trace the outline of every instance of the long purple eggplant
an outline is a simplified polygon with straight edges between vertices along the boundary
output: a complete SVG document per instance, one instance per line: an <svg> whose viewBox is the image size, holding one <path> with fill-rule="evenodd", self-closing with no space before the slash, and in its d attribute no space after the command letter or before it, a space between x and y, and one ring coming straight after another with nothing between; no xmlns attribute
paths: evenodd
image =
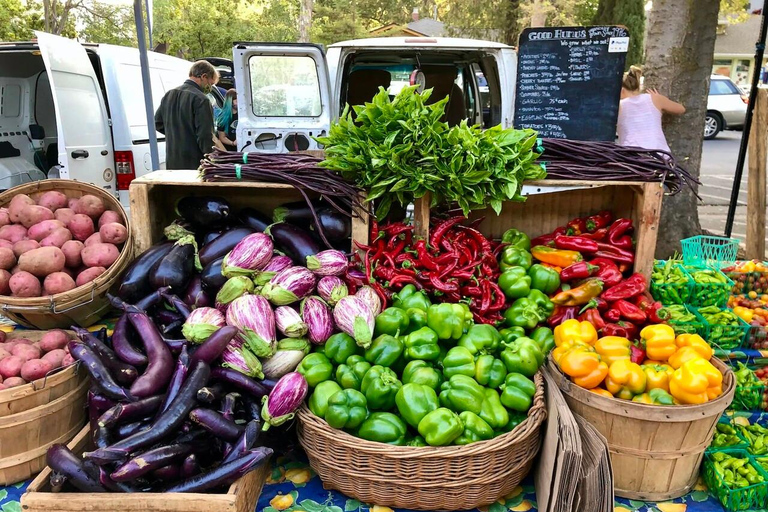
<svg viewBox="0 0 768 512"><path fill-rule="evenodd" d="M112 339L113 348L117 356L126 363L140 367L146 366L148 361L146 356L135 347L131 340L133 333L133 329L128 320L127 314L123 314L117 321L114 328Z"/></svg>
<svg viewBox="0 0 768 512"><path fill-rule="evenodd" d="M87 399L89 418L89 423L92 433L97 428L99 419L102 414L115 405L114 401L100 394L100 388L92 389L87 392Z"/></svg>
<svg viewBox="0 0 768 512"><path fill-rule="evenodd" d="M76 488L84 492L90 492L97 493L106 492L105 488L85 470L84 461L75 455L63 444L54 444L47 450L46 461L48 466L56 473L65 477Z"/></svg>
<svg viewBox="0 0 768 512"><path fill-rule="evenodd" d="M179 354L183 348L187 346L188 343L186 339L170 339L163 336L163 341L170 350L172 354Z"/></svg>
<svg viewBox="0 0 768 512"><path fill-rule="evenodd" d="M242 431L243 427L236 424L232 421L227 419L217 412L210 409L198 408L191 411L189 416L192 421L217 437L230 442L237 440Z"/></svg>
<svg viewBox="0 0 768 512"><path fill-rule="evenodd" d="M209 471L185 480L169 487L165 488L163 492L199 492L231 484L236 480L251 471L259 467L267 462L273 453L272 449L263 447L259 447L234 460L219 466Z"/></svg>
<svg viewBox="0 0 768 512"><path fill-rule="evenodd" d="M104 395L115 400L135 401L137 399L131 393L123 388L117 383L104 363L96 352L82 342L71 341L67 344L72 357L82 362L95 384L97 385Z"/></svg>
<svg viewBox="0 0 768 512"><path fill-rule="evenodd" d="M159 417L170 405L180 390L184 380L188 372L190 364L190 358L186 346L182 350L177 359L175 369L170 382L165 396L158 410L157 416Z"/></svg>
<svg viewBox="0 0 768 512"><path fill-rule="evenodd" d="M188 317L191 311L190 308L181 298L174 294L170 293L163 293L162 295L165 300L185 319Z"/></svg>
<svg viewBox="0 0 768 512"><path fill-rule="evenodd" d="M112 436L110 432L108 427L97 423L94 429L93 428L91 433L93 444L96 448L103 448L109 446L113 441Z"/></svg>
<svg viewBox="0 0 768 512"><path fill-rule="evenodd" d="M118 425L114 431L115 437L119 439L123 439L133 435L146 429L151 425L148 421L137 421L135 422Z"/></svg>
<svg viewBox="0 0 768 512"><path fill-rule="evenodd" d="M180 476L183 478L187 478L191 477L200 473L200 466L197 460L197 457L194 453L187 456L184 460L181 466L180 471Z"/></svg>
<svg viewBox="0 0 768 512"><path fill-rule="evenodd" d="M163 402L163 396L157 395L133 402L129 403L119 403L103 413L98 420L99 425L109 427L136 420L142 419L156 412L160 407Z"/></svg>
<svg viewBox="0 0 768 512"><path fill-rule="evenodd" d="M221 399L225 392L224 386L220 383L215 383L215 384L201 388L197 393L197 400L207 404L211 404Z"/></svg>
<svg viewBox="0 0 768 512"><path fill-rule="evenodd" d="M117 382L122 385L130 385L137 379L138 373L135 367L121 361L113 351L96 336L85 329L75 326L70 327L76 334L79 339L95 352L97 353L104 364L112 374Z"/></svg>
<svg viewBox="0 0 768 512"><path fill-rule="evenodd" d="M210 376L212 380L224 382L230 384L235 387L252 395L259 399L269 393L268 389L255 380L235 370L224 368L214 368Z"/></svg>
<svg viewBox="0 0 768 512"><path fill-rule="evenodd" d="M232 392L226 395L223 400L221 413L224 418L231 421L234 421L235 407L236 409L237 401L241 394Z"/></svg>
<svg viewBox="0 0 768 512"><path fill-rule="evenodd" d="M246 394L243 397L242 403L246 418L249 420L254 420L260 423L261 421L261 406L260 399L256 399Z"/></svg>
<svg viewBox="0 0 768 512"><path fill-rule="evenodd" d="M176 311L172 311L167 309L160 309L153 314L153 316L155 321L160 325L164 326L184 319L183 315Z"/></svg>
<svg viewBox="0 0 768 512"><path fill-rule="evenodd" d="M198 275L194 275L191 279L187 287L187 289L184 295L184 302L190 307L194 309L197 308L213 306L213 301L210 295L202 288L202 278Z"/></svg>
<svg viewBox="0 0 768 512"><path fill-rule="evenodd" d="M238 214L238 219L242 224L256 232L262 232L266 230L269 225L273 223L272 219L266 215L252 208L243 208Z"/></svg>
<svg viewBox="0 0 768 512"><path fill-rule="evenodd" d="M210 364L221 356L221 354L232 339L239 333L239 328L232 326L223 326L215 332L198 348L194 352L191 359L192 364L198 361L203 361Z"/></svg>
<svg viewBox="0 0 768 512"><path fill-rule="evenodd" d="M242 456L250 450L258 439L261 432L261 423L257 420L251 420L246 425L240 436L234 444L232 450L227 454L222 463L226 463L236 459Z"/></svg>
<svg viewBox="0 0 768 512"><path fill-rule="evenodd" d="M188 196L180 199L176 204L176 212L185 220L196 226L209 229L226 223L230 216L230 207L226 199L220 197L210 196Z"/></svg>
<svg viewBox="0 0 768 512"><path fill-rule="evenodd" d="M120 281L120 286L117 292L118 296L127 302L132 303L137 301L148 294L151 290L149 279L150 275L150 270L171 251L174 246L173 242L164 242L150 248L136 258L124 273Z"/></svg>
<svg viewBox="0 0 768 512"><path fill-rule="evenodd" d="M88 453L86 457L98 464L113 462L125 459L133 452L140 449L154 444L178 429L185 421L189 413L196 405L195 397L199 389L206 385L211 372L209 365L200 361L191 369L178 394L165 412L149 428L122 440L107 448Z"/></svg>
<svg viewBox="0 0 768 512"><path fill-rule="evenodd" d="M180 319L168 324L163 326L160 333L164 336L168 336L180 330L183 326L184 322L183 318Z"/></svg>
<svg viewBox="0 0 768 512"><path fill-rule="evenodd" d="M146 370L133 384L130 390L132 395L141 398L159 394L165 389L171 378L173 371L173 357L160 332L147 314L139 313L128 313L128 319L139 334L142 340L149 362Z"/></svg>
<svg viewBox="0 0 768 512"><path fill-rule="evenodd" d="M123 464L110 474L110 478L116 482L122 482L131 481L151 471L162 467L182 459L191 452L193 446L186 444L172 444L150 450L134 457Z"/></svg>
<svg viewBox="0 0 768 512"><path fill-rule="evenodd" d="M199 255L200 261L203 266L221 257L223 257L228 253L244 238L255 231L247 227L237 227L224 232L212 241L200 248Z"/></svg>
<svg viewBox="0 0 768 512"><path fill-rule="evenodd" d="M174 482L180 478L181 474L181 470L180 465L176 464L170 464L155 470L151 472L150 476L155 479L161 482L168 482L166 483Z"/></svg>
<svg viewBox="0 0 768 512"><path fill-rule="evenodd" d="M140 492L142 490L128 484L115 482L110 478L108 469L103 466L99 467L99 480L100 484L110 491L128 493Z"/></svg>

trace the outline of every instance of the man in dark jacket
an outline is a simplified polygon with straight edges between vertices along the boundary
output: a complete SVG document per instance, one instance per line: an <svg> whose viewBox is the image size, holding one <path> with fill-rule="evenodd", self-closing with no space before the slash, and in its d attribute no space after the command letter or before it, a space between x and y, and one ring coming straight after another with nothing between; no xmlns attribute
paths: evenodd
<svg viewBox="0 0 768 512"><path fill-rule="evenodd" d="M180 86L167 92L162 99L161 103L155 114L155 124L157 131L166 135L166 169L197 169L203 156L211 151L213 146L213 113L211 103L206 95L218 81L218 73L208 61L197 61L191 67L188 79Z"/></svg>

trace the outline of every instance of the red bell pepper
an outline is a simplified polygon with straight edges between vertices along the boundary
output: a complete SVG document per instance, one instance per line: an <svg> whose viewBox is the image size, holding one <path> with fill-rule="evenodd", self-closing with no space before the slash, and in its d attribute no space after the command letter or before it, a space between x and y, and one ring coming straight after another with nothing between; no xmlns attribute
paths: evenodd
<svg viewBox="0 0 768 512"><path fill-rule="evenodd" d="M608 322L619 322L621 319L621 312L617 309L611 308L606 311L602 315L604 319Z"/></svg>
<svg viewBox="0 0 768 512"><path fill-rule="evenodd" d="M663 323L670 317L668 310L666 310L660 302L654 301L642 293L634 299L633 303L646 313L649 321L654 324Z"/></svg>
<svg viewBox="0 0 768 512"><path fill-rule="evenodd" d="M632 363L641 364L646 358L646 351L641 347L634 343L630 345L631 352L630 359Z"/></svg>
<svg viewBox="0 0 768 512"><path fill-rule="evenodd" d="M589 309L594 308L601 312L605 312L609 310L609 303L600 297L595 297L586 304L579 312L582 313Z"/></svg>
<svg viewBox="0 0 768 512"><path fill-rule="evenodd" d="M632 340L636 338L639 329L633 324L626 322L617 322L615 323L606 323L606 324L602 331L602 336L614 336L623 337Z"/></svg>
<svg viewBox="0 0 768 512"><path fill-rule="evenodd" d="M589 263L598 267L598 271L596 272L595 276L603 281L606 288L614 286L618 284L623 280L623 276L614 261L607 258L599 257L591 260Z"/></svg>
<svg viewBox="0 0 768 512"><path fill-rule="evenodd" d="M613 213L607 210L604 210L600 212L587 218L586 223L587 230L589 233L593 233L602 228L607 228L613 221Z"/></svg>
<svg viewBox="0 0 768 512"><path fill-rule="evenodd" d="M559 325L566 320L573 319L577 318L578 312L578 307L572 306L556 306L552 314L547 320L548 325L553 328Z"/></svg>
<svg viewBox="0 0 768 512"><path fill-rule="evenodd" d="M631 219L623 218L618 218L611 226L608 233L608 242L614 246L623 249L632 249L632 239L629 234L633 228L632 221Z"/></svg>
<svg viewBox="0 0 768 512"><path fill-rule="evenodd" d="M602 329L606 324L600 313L598 309L594 308L590 308L583 312L578 318L579 321L586 321L591 323L594 327L598 331Z"/></svg>
<svg viewBox="0 0 768 512"><path fill-rule="evenodd" d="M622 282L610 288L602 293L601 297L608 302L614 302L618 300L632 298L645 292L647 288L647 283L644 276L640 273L636 273Z"/></svg>
<svg viewBox="0 0 768 512"><path fill-rule="evenodd" d="M572 250L584 253L592 253L598 251L598 244L596 241L580 236L569 236L561 235L555 237L554 241L556 249Z"/></svg>
<svg viewBox="0 0 768 512"><path fill-rule="evenodd" d="M625 263L630 264L634 263L634 252L630 250L618 247L608 243L598 242L597 243L599 251L594 254L598 257L602 257L610 259L618 263Z"/></svg>
<svg viewBox="0 0 768 512"><path fill-rule="evenodd" d="M578 279L585 279L591 276L600 269L598 266L590 264L585 261L581 261L573 264L563 269L560 273L560 278L561 282L566 282Z"/></svg>
<svg viewBox="0 0 768 512"><path fill-rule="evenodd" d="M611 307L611 310L618 310L621 318L637 324L641 324L647 322L647 316L645 312L637 306L630 302L622 299L614 302Z"/></svg>
<svg viewBox="0 0 768 512"><path fill-rule="evenodd" d="M587 232L586 219L584 218L575 218L566 224L566 226L568 235L578 235Z"/></svg>
<svg viewBox="0 0 768 512"><path fill-rule="evenodd" d="M588 239L598 241L603 241L607 239L608 233L608 228L601 228L591 233L583 233L578 236Z"/></svg>

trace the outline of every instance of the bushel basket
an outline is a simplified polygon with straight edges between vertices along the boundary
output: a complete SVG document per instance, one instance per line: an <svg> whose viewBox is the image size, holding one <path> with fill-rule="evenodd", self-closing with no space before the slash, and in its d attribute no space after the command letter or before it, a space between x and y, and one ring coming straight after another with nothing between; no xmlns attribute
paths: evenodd
<svg viewBox="0 0 768 512"><path fill-rule="evenodd" d="M510 432L493 439L462 446L436 447L418 447L396 446L364 440L330 427L325 420L314 415L304 404L298 412L298 438L308 456L311 467L320 477L326 488L335 489L364 503L418 510L464 510L490 504L511 492L529 472L540 447L540 428L546 417L543 378L539 372L534 378L537 390L527 419Z"/></svg>

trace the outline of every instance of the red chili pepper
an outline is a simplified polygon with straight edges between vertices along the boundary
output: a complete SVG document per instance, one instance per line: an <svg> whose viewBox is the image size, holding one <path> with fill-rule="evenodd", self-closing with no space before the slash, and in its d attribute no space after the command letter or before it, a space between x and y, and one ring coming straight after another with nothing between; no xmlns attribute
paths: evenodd
<svg viewBox="0 0 768 512"><path fill-rule="evenodd" d="M435 289L439 291L444 293L457 292L459 288L455 283L442 282L438 276L434 275L429 275L429 281Z"/></svg>
<svg viewBox="0 0 768 512"><path fill-rule="evenodd" d="M585 279L595 274L599 270L598 266L590 264L585 261L581 261L573 264L563 269L560 273L560 278L561 282L566 282L578 279Z"/></svg>
<svg viewBox="0 0 768 512"><path fill-rule="evenodd" d="M647 284L644 276L639 273L635 273L629 278L605 291L601 294L601 298L608 302L612 302L623 299L629 299L645 292L647 288Z"/></svg>
<svg viewBox="0 0 768 512"><path fill-rule="evenodd" d="M608 242L614 246L623 249L632 249L632 240L629 234L633 227L631 219L623 218L618 218L611 226L608 233Z"/></svg>
<svg viewBox="0 0 768 512"><path fill-rule="evenodd" d="M556 249L570 250L587 253L592 253L598 251L598 245L596 241L579 236L573 236L557 235L554 240Z"/></svg>
<svg viewBox="0 0 768 512"><path fill-rule="evenodd" d="M604 210L600 212L587 218L586 223L587 230L589 233L593 233L599 229L609 227L613 220L613 213L607 210Z"/></svg>
<svg viewBox="0 0 768 512"><path fill-rule="evenodd" d="M388 288L396 288L398 285L413 284L421 289L421 286L415 278L406 274L401 274L393 277L388 283Z"/></svg>
<svg viewBox="0 0 768 512"><path fill-rule="evenodd" d="M463 220L464 220L464 216L456 216L451 218L444 221L435 227L431 233L429 242L431 247L436 248L440 247L440 242L443 237L450 228L454 226Z"/></svg>
<svg viewBox="0 0 768 512"><path fill-rule="evenodd" d="M585 321L589 322L593 325L595 329L599 331L605 326L605 322L597 308L590 308L581 314L578 318L579 321Z"/></svg>
<svg viewBox="0 0 768 512"><path fill-rule="evenodd" d="M554 238L559 235L551 234L545 234L547 235L542 235L531 240L531 247L539 246L540 245L545 246L549 246L550 244L554 244Z"/></svg>
<svg viewBox="0 0 768 512"><path fill-rule="evenodd" d="M429 252L426 246L425 240L421 239L414 244L414 248L417 252L418 262L424 267L430 270L438 270L438 265Z"/></svg>
<svg viewBox="0 0 768 512"><path fill-rule="evenodd" d="M501 289L498 284L492 281L488 281L491 288L494 294L494 300L488 309L488 311L492 312L496 312L504 309L506 301L506 297Z"/></svg>
<svg viewBox="0 0 768 512"><path fill-rule="evenodd" d="M588 239L596 241L602 241L606 239L608 235L608 228L601 228L592 233L583 233L578 236Z"/></svg>
<svg viewBox="0 0 768 512"><path fill-rule="evenodd" d="M617 247L613 245L600 242L597 242L599 251L594 254L598 257L604 257L620 263L625 263L630 264L634 263L634 253L629 250Z"/></svg>
<svg viewBox="0 0 768 512"><path fill-rule="evenodd" d="M599 257L591 260L589 263L598 267L598 269L594 276L603 281L606 288L612 287L618 284L623 280L623 276L614 261L603 257Z"/></svg>
<svg viewBox="0 0 768 512"><path fill-rule="evenodd" d="M391 290L386 290L379 284L374 282L370 284L382 301L383 308L385 308L388 303L392 293Z"/></svg>
<svg viewBox="0 0 768 512"><path fill-rule="evenodd" d="M631 354L630 358L631 362L638 364L642 364L642 362L646 360L647 355L645 350L641 347L634 343L632 343L630 347L631 351Z"/></svg>
<svg viewBox="0 0 768 512"><path fill-rule="evenodd" d="M587 232L586 222L586 218L575 218L566 224L566 226L568 235L578 235Z"/></svg>
<svg viewBox="0 0 768 512"><path fill-rule="evenodd" d="M639 324L645 323L647 320L647 316L644 311L634 304L626 300L621 299L614 302L611 307L611 310L617 309L622 319Z"/></svg>
<svg viewBox="0 0 768 512"><path fill-rule="evenodd" d="M633 303L646 313L650 322L656 324L665 322L670 317L670 313L663 306L660 302L654 301L644 294L641 294L634 299Z"/></svg>
<svg viewBox="0 0 768 512"><path fill-rule="evenodd" d="M571 319L577 318L578 314L578 307L572 306L556 306L552 314L547 320L548 325L551 327L555 327L565 321Z"/></svg>

